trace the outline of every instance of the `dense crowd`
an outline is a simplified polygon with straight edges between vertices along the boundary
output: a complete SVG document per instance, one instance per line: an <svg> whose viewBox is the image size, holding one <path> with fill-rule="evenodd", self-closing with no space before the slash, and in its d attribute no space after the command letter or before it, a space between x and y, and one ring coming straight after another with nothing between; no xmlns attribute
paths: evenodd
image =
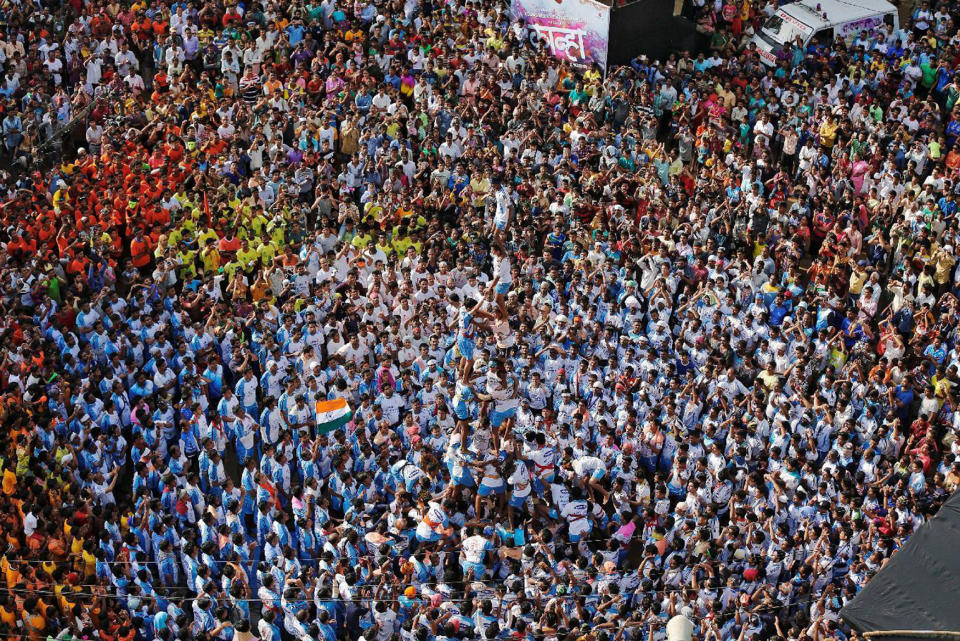
<svg viewBox="0 0 960 641"><path fill-rule="evenodd" d="M690 5L707 40L704 51L604 70L560 61L501 3L475 0L258 1L41 0L0 6L2 219L0 505L0 638L18 641L242 641L663 640L668 619L683 613L700 641L846 640L852 633L837 614L960 483L958 300L957 178L960 173L957 3L922 1L900 24L784 52L776 68L764 65L748 41L777 1L725 0ZM334 430L318 426L318 411L344 399L352 413ZM59 135L81 122L82 143Z"/></svg>

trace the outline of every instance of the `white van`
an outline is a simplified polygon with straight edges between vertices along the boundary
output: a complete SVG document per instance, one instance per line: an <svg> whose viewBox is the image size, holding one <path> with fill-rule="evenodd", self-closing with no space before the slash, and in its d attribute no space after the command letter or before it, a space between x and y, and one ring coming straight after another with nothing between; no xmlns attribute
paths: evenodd
<svg viewBox="0 0 960 641"><path fill-rule="evenodd" d="M881 29L890 24L896 29L900 26L897 8L885 0L857 0L853 2L841 0L801 0L783 6L767 19L752 41L762 60L767 64L773 66L777 64L778 52L789 49L799 36L805 48L810 42L828 44L833 43L838 35L848 43L852 42L861 31Z"/></svg>

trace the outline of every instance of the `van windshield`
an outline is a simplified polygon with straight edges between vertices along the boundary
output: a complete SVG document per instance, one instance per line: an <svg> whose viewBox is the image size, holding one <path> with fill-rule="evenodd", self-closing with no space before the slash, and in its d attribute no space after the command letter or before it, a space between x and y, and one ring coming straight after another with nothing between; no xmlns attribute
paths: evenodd
<svg viewBox="0 0 960 641"><path fill-rule="evenodd" d="M782 14L778 13L769 17L762 27L760 32L761 38L773 46L777 46L786 45L793 42L799 36L804 43L812 30L801 23Z"/></svg>

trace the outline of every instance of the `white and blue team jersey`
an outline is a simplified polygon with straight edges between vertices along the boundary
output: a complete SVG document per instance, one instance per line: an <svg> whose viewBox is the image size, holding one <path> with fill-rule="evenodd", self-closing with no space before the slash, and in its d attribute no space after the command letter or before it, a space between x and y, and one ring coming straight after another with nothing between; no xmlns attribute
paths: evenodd
<svg viewBox="0 0 960 641"><path fill-rule="evenodd" d="M547 387L541 384L539 387L528 386L526 390L526 395L529 401L530 407L535 410L542 410L547 407L548 393Z"/></svg>
<svg viewBox="0 0 960 641"><path fill-rule="evenodd" d="M488 488L494 488L499 489L505 487L505 482L499 471L505 459L505 455L501 452L494 462L483 465L483 467L480 484Z"/></svg>
<svg viewBox="0 0 960 641"><path fill-rule="evenodd" d="M398 486L402 486L408 492L412 492L417 482L424 474L421 468L404 459L394 464L391 469L392 474L395 482Z"/></svg>
<svg viewBox="0 0 960 641"><path fill-rule="evenodd" d="M495 201L496 205L495 209L494 220L495 224L498 229L504 229L509 219L511 201L510 194L506 189L500 188L495 194Z"/></svg>
<svg viewBox="0 0 960 641"><path fill-rule="evenodd" d="M519 400L513 393L513 385L514 379L509 375L505 384L501 382L497 376L488 376L486 382L487 393L495 400L495 411L502 413L516 408L519 404Z"/></svg>
<svg viewBox="0 0 960 641"><path fill-rule="evenodd" d="M461 308L458 313L458 336L463 339L472 339L475 333L475 328L473 325L473 316L469 311L464 308Z"/></svg>
<svg viewBox="0 0 960 641"><path fill-rule="evenodd" d="M528 448L524 455L533 463L535 475L542 479L548 479L553 477L555 469L556 458L556 450L548 446L540 448Z"/></svg>
<svg viewBox="0 0 960 641"><path fill-rule="evenodd" d="M444 509L438 503L431 501L428 505L426 513L422 516L421 520L416 529L417 536L425 540L431 540L438 536L449 524L449 519Z"/></svg>
<svg viewBox="0 0 960 641"><path fill-rule="evenodd" d="M259 386L259 382L255 377L248 380L243 376L236 384L234 392L244 408L256 407L257 401L257 390Z"/></svg>
<svg viewBox="0 0 960 641"><path fill-rule="evenodd" d="M460 380L458 380L455 387L455 394L453 400L453 411L457 418L463 420L467 420L475 415L476 406L475 397L471 388Z"/></svg>
<svg viewBox="0 0 960 641"><path fill-rule="evenodd" d="M507 256L500 257L495 255L493 258L493 276L498 279L497 285L508 286L512 284L512 278L510 261Z"/></svg>
<svg viewBox="0 0 960 641"><path fill-rule="evenodd" d="M474 481L469 464L475 460L473 453L468 450L463 450L460 446L459 442L451 442L446 453L446 460L451 477L455 482L461 485L472 486Z"/></svg>
<svg viewBox="0 0 960 641"><path fill-rule="evenodd" d="M493 436L492 432L489 426L485 425L480 425L475 428L470 437L469 450L483 457L491 448Z"/></svg>

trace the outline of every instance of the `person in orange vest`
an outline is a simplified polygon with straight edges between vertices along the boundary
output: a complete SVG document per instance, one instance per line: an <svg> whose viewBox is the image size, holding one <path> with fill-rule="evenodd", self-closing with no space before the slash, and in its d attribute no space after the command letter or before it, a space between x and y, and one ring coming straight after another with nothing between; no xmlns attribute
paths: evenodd
<svg viewBox="0 0 960 641"><path fill-rule="evenodd" d="M131 242L130 248L132 264L144 274L148 269L151 261L151 251L150 242L144 236L142 229L137 229L135 238Z"/></svg>

